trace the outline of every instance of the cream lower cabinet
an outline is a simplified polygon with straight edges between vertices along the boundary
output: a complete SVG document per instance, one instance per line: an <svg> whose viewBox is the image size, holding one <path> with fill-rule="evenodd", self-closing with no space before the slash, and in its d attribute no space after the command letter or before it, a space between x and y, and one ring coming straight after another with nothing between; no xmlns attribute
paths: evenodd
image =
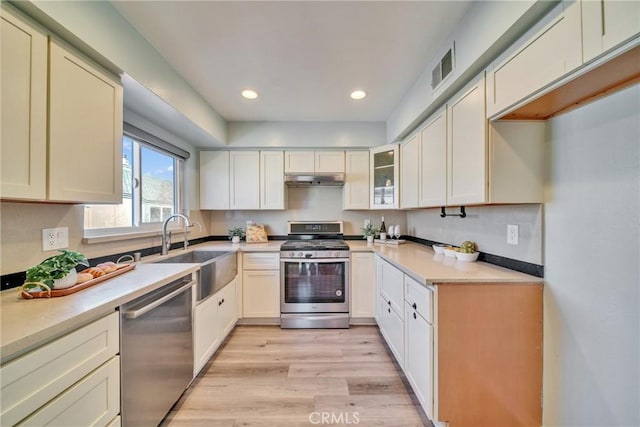
<svg viewBox="0 0 640 427"><path fill-rule="evenodd" d="M255 252L255 253L243 253L243 271L242 298L243 318L280 318L280 276L279 253Z"/></svg>
<svg viewBox="0 0 640 427"><path fill-rule="evenodd" d="M589 61L640 33L640 2L636 1L608 0L594 1L581 1L582 19L583 55L584 62Z"/></svg>
<svg viewBox="0 0 640 427"><path fill-rule="evenodd" d="M122 203L122 164L123 90L119 79L55 39L48 36L47 32L3 3L1 26L2 94L1 92L2 149L0 179L0 195L3 199L48 200L59 202Z"/></svg>
<svg viewBox="0 0 640 427"><path fill-rule="evenodd" d="M404 351L404 322L401 317L391 306L390 302L381 295L378 296L379 315L378 324L380 331L385 339L396 360L401 367L404 368L405 358ZM404 306L403 308L403 317L404 315Z"/></svg>
<svg viewBox="0 0 640 427"><path fill-rule="evenodd" d="M405 360L404 327L405 323L404 316L404 276L402 272L380 257L376 257L376 280L377 288L379 292L376 298L377 302L376 319L381 332L400 366L404 368Z"/></svg>
<svg viewBox="0 0 640 427"><path fill-rule="evenodd" d="M2 401L0 424L4 426L21 425L62 425L66 426L83 425L107 426L120 412L120 388L119 341L119 315L115 312L0 366L0 378Z"/></svg>
<svg viewBox="0 0 640 427"><path fill-rule="evenodd" d="M433 369L434 357L433 348L434 332L432 316L433 292L405 275L405 373L420 403L429 419L433 419L433 392L434 386Z"/></svg>
<svg viewBox="0 0 640 427"><path fill-rule="evenodd" d="M198 374L233 328L237 320L236 307L236 281L235 279L215 294L195 306L194 311L194 377Z"/></svg>
<svg viewBox="0 0 640 427"><path fill-rule="evenodd" d="M343 209L347 210L351 209L368 210L370 201L369 193L370 191L369 151L347 151L345 154L345 183L343 189Z"/></svg>
<svg viewBox="0 0 640 427"><path fill-rule="evenodd" d="M376 290L374 276L375 272L374 261L374 254L370 252L352 252L350 257L351 281L351 305L350 314L351 318L373 318L376 313Z"/></svg>

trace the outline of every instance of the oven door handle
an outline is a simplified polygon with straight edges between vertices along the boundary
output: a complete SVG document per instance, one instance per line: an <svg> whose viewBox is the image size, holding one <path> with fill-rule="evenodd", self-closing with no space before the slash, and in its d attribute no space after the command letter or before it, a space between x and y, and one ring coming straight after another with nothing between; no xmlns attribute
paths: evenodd
<svg viewBox="0 0 640 427"><path fill-rule="evenodd" d="M280 258L281 263L289 262L292 263L349 263L349 258Z"/></svg>

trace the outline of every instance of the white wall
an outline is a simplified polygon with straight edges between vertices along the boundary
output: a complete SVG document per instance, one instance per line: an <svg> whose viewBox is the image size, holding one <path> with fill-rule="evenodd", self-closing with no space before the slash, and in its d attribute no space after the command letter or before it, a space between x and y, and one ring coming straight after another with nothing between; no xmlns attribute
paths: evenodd
<svg viewBox="0 0 640 427"><path fill-rule="evenodd" d="M466 83L484 68L496 56L514 41L521 34L549 10L554 3L534 0L525 0L521 1L479 1L474 4L442 46L439 53L430 60L419 77L387 119L387 141L392 142L402 138L432 113ZM451 75L434 92L431 87L431 74L434 67L451 46L455 41L455 67Z"/></svg>
<svg viewBox="0 0 640 427"><path fill-rule="evenodd" d="M475 241L478 245L480 251L509 258L536 264L542 264L542 205L525 205L466 207L467 218L452 217L440 218L440 209L428 209L412 210L407 212L407 224L409 234L421 238L451 244L458 245L467 240ZM517 246L506 244L507 224L517 224L519 228L519 242ZM456 213L456 208L450 208L447 213Z"/></svg>
<svg viewBox="0 0 640 427"><path fill-rule="evenodd" d="M228 122L228 139L230 148L247 147L332 147L336 146L343 147L371 147L385 144L385 122Z"/></svg>
<svg viewBox="0 0 640 427"><path fill-rule="evenodd" d="M59 33L70 43L78 45L77 47L102 57L123 71L181 113L216 140L222 143L226 142L226 122L164 59L117 11L108 1L49 1L33 0L15 3L17 7L24 10L52 30Z"/></svg>
<svg viewBox="0 0 640 427"><path fill-rule="evenodd" d="M400 225L402 230L406 234L406 214L402 211L342 211L342 187L319 187L297 188L288 188L288 209L284 211L209 211L211 220L209 230L212 235L227 235L229 227L245 227L247 219L265 225L268 234L277 235L287 235L287 221L294 220L320 221L325 220L344 220L344 235L360 235L364 219L371 219L375 227L380 225L381 216L385 216L386 225Z"/></svg>
<svg viewBox="0 0 640 427"><path fill-rule="evenodd" d="M544 247L545 251L544 348L544 426L640 426L640 300L640 207L640 86L636 86L551 120L550 129L551 145L545 211Z"/></svg>

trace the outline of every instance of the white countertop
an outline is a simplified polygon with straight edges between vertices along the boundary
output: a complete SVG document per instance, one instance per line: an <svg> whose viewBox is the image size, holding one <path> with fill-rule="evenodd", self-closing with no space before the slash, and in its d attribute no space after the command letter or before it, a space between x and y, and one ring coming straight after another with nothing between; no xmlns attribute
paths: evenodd
<svg viewBox="0 0 640 427"><path fill-rule="evenodd" d="M146 257L132 271L71 295L59 298L26 300L20 297L16 288L0 292L0 362L11 359L51 340L113 311L119 306L166 284L180 277L198 270L200 264L181 264L147 263L162 258L157 255ZM443 285L457 283L542 283L542 279L482 262L465 262L435 254L430 247L412 243L395 246L348 240L349 248L355 252L375 252L418 281L426 285ZM190 250L215 250L253 252L278 252L283 241L272 241L265 243L251 244L220 241L191 246ZM181 253L181 248L170 252L169 256Z"/></svg>
<svg viewBox="0 0 640 427"><path fill-rule="evenodd" d="M0 361L12 358L27 351L43 342L64 334L84 324L114 311L117 307L164 285L178 278L198 270L200 264L149 264L139 263L134 270L68 296L53 298L44 298L28 300L21 297L17 288L0 292Z"/></svg>

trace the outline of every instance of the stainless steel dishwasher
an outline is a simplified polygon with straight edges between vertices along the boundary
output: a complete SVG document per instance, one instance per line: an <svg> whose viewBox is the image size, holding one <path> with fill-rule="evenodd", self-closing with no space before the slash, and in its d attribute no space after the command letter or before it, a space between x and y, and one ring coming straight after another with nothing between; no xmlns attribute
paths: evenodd
<svg viewBox="0 0 640 427"><path fill-rule="evenodd" d="M192 323L193 287L196 283L189 274L120 307L121 324L121 408L123 427L157 426L191 382L193 371L193 350Z"/></svg>

